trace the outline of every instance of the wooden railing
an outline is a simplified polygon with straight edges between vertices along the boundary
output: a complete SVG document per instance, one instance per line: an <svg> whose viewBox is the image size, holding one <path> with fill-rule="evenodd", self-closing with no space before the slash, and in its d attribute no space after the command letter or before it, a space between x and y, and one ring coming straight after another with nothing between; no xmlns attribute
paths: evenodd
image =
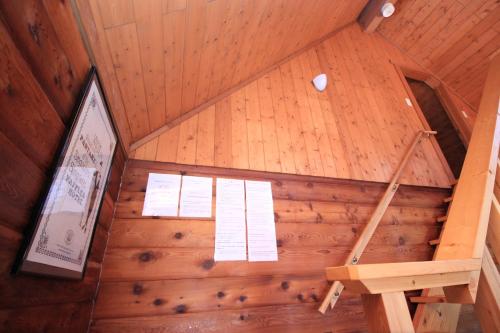
<svg viewBox="0 0 500 333"><path fill-rule="evenodd" d="M363 302L370 330L374 332L409 332L414 331L403 291L439 287L443 287L447 303L475 303L477 295L477 309L482 309L483 313L479 315L481 322L489 321L490 327L498 332L500 286L498 272L488 249L485 244L489 232L488 241L496 256L498 252L499 221L500 213L498 202L494 195L495 176L497 172L500 137L500 55L492 61L485 85L477 117L460 177L458 181L433 261L406 263L355 265L326 268L327 278L332 281L339 281L349 290L363 294ZM488 331L488 327L483 326L483 330Z"/></svg>

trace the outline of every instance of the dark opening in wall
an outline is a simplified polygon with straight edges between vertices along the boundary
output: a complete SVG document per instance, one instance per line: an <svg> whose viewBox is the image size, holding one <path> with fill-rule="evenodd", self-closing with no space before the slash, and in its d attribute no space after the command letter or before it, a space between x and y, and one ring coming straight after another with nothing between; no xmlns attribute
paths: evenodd
<svg viewBox="0 0 500 333"><path fill-rule="evenodd" d="M456 130L441 103L434 90L425 83L414 79L406 78L413 93L431 129L438 132L436 138L443 153L455 177L459 177L466 154L466 150Z"/></svg>

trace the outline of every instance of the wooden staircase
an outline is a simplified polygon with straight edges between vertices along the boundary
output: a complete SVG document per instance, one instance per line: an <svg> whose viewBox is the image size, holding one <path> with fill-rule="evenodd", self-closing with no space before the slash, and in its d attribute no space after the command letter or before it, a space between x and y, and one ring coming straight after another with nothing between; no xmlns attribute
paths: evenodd
<svg viewBox="0 0 500 333"><path fill-rule="evenodd" d="M475 124L461 174L454 189L446 217L439 218L438 222L444 222L441 236L430 243L437 246L433 261L382 264L357 265L353 262L344 266L326 268L327 279L339 283L352 292L361 294L370 332L454 332L461 304L474 304L484 332L500 332L500 278L494 257L499 259L500 211L497 197L500 187L495 187L495 174L499 173L498 157L500 140L500 56L496 56L492 61ZM421 303L412 322L404 294L405 291L424 289L421 296L412 300ZM431 318L432 327L425 327Z"/></svg>

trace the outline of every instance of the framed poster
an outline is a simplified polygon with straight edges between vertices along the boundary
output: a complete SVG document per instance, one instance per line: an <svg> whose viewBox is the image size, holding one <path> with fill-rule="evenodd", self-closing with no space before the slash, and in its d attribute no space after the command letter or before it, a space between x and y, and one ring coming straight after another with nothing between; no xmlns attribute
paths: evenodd
<svg viewBox="0 0 500 333"><path fill-rule="evenodd" d="M94 231L108 181L112 162L117 144L117 134L111 119L97 75L95 68L92 68L78 104L74 119L65 140L46 193L40 203L40 207L34 220L32 234L25 246L24 252L19 264L19 271L75 279L82 278Z"/></svg>

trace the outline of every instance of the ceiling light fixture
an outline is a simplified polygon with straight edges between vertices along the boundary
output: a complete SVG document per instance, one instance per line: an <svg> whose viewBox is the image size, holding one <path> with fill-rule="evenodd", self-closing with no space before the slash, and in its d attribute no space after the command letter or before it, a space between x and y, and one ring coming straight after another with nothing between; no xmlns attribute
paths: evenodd
<svg viewBox="0 0 500 333"><path fill-rule="evenodd" d="M387 2L383 4L381 8L381 15L386 18L392 16L395 10L395 5L389 2Z"/></svg>
<svg viewBox="0 0 500 333"><path fill-rule="evenodd" d="M321 92L326 88L327 82L327 78L326 74L323 73L318 75L311 81L316 89Z"/></svg>

